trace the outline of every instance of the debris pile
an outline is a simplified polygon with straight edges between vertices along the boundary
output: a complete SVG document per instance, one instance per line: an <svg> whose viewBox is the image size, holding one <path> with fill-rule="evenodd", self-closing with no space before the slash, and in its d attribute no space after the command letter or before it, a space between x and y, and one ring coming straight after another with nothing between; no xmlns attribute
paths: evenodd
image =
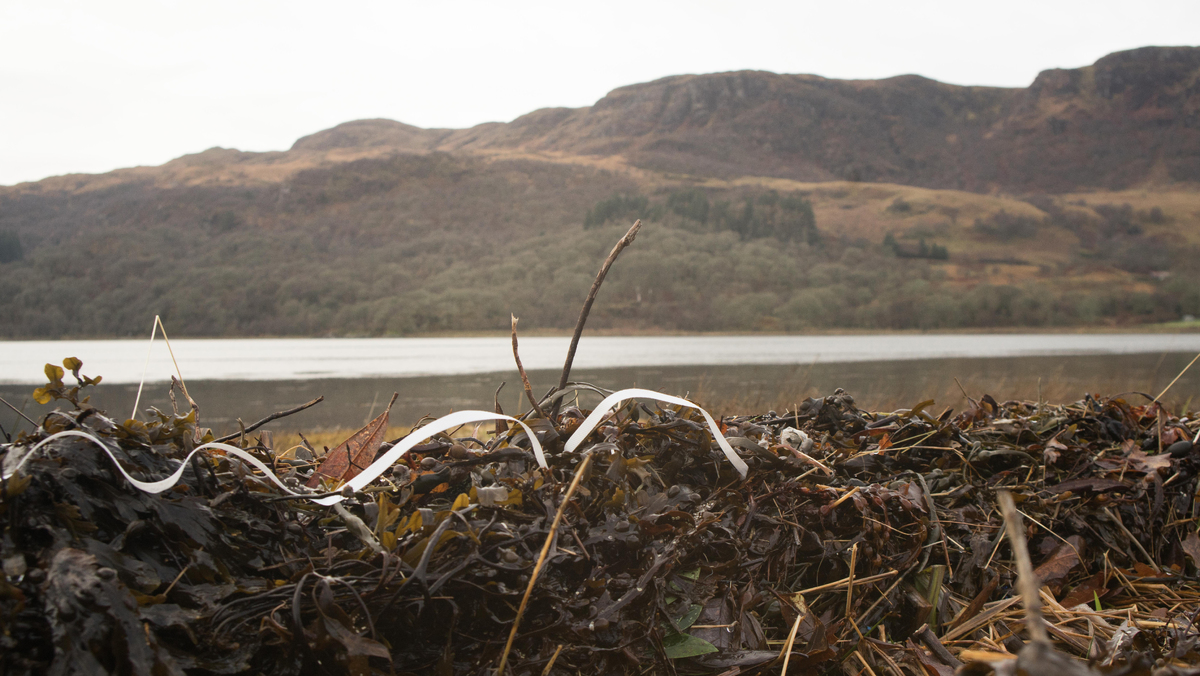
<svg viewBox="0 0 1200 676"><path fill-rule="evenodd" d="M60 430L84 431L101 440L133 478L151 482L176 472L192 449L212 439L194 410L155 413L151 423L110 420L60 383L54 394L68 404L2 447L0 625L0 669L3 673L260 674L340 673L451 674L513 674L947 674L958 673L1200 674L1200 537L1197 532L1197 420L1175 416L1148 398L1093 397L1065 406L980 398L964 412L929 413L930 401L895 412L865 412L844 392L805 401L792 411L720 419L721 434L749 469L744 479L723 451L700 410L661 402L629 401L617 407L574 453L563 448L589 413L590 386L575 383L540 407L555 419L526 415L522 425L472 423L414 445L391 469L357 490L340 488L347 473L404 441L384 441L370 425L337 450L353 460L331 473L316 448L275 449L266 435L243 434L230 442L273 470L292 491L345 497L331 507L293 497L238 455L217 451L194 454L174 487L156 495L134 489L101 448L76 436L56 439L29 456L33 445ZM1009 490L1021 516L1051 643L1031 642L1014 559L996 496ZM540 467L529 432L539 441L549 468Z"/></svg>

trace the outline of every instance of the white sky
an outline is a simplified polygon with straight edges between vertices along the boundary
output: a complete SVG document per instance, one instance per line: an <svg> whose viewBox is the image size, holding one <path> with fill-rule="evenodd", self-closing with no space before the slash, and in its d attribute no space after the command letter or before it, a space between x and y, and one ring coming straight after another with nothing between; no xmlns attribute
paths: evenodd
<svg viewBox="0 0 1200 676"><path fill-rule="evenodd" d="M911 72L955 84L1026 86L1044 68L1086 66L1107 53L1141 46L1200 44L1200 3L1195 0L1011 0L987 2L918 0L789 2L668 2L596 0L589 2L365 2L361 1L145 0L0 0L0 186L60 174L160 163L214 146L254 150L284 150L301 136L354 119L385 117L424 127L464 127L487 121L505 121L544 106L588 106L613 88L674 74L756 69L840 78L878 78Z"/></svg>

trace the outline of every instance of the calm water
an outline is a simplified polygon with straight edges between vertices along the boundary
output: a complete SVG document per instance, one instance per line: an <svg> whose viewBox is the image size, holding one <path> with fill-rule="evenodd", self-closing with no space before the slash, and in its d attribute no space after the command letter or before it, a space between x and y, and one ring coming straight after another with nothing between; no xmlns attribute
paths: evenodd
<svg viewBox="0 0 1200 676"><path fill-rule="evenodd" d="M975 397L986 391L996 397L1072 401L1087 391L1106 393L1141 391L1156 395L1200 350L1200 334L980 335L585 337L580 346L572 378L612 389L636 386L689 395L706 405L727 411L760 412L844 387L865 407L886 411L933 397L943 406L961 407L963 398L956 379ZM274 424L276 430L358 426L383 408L393 391L401 393L391 419L395 425L411 424L425 414L439 415L464 408L492 408L495 389L507 382L498 400L508 413L523 408L509 340L503 338L176 340L171 343L192 397L199 402L204 423L220 430L233 429L237 417L249 422L323 395L325 403ZM84 374L105 376L92 401L118 419L129 415L147 353L147 341L39 341L0 343L0 395L35 418L46 411L28 399L34 386L44 381L41 364L74 355L84 361ZM556 383L568 338L522 338L521 356L539 395ZM174 371L165 343L156 342L152 348L142 406L169 407L164 383ZM1167 399L1183 405L1192 396L1200 403L1200 365L1174 385ZM17 415L0 404L0 426L12 431Z"/></svg>
<svg viewBox="0 0 1200 676"><path fill-rule="evenodd" d="M1200 352L1199 334L910 335L585 337L580 344L574 367L586 369L637 367L808 364L947 358L973 358L1071 355L1160 354L1166 352ZM509 338L396 338L392 339L284 339L176 340L171 343L184 380L297 380L455 375L502 372L514 368ZM149 341L26 341L0 342L0 384L40 384L44 380L42 365L74 355L85 362L84 374L101 374L109 383L135 383L141 380L148 353L147 382L166 382L175 371L166 345L159 339L148 351ZM521 340L521 359L528 370L560 369L569 343L568 337L530 337Z"/></svg>

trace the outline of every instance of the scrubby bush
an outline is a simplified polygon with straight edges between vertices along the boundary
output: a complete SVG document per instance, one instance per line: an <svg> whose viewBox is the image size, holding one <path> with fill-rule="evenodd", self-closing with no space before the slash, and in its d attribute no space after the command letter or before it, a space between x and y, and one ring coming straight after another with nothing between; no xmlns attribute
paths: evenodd
<svg viewBox="0 0 1200 676"><path fill-rule="evenodd" d="M668 196L666 206L671 212L684 218L689 219L701 224L707 223L710 209L709 197L703 189L697 188L690 188L673 192Z"/></svg>
<svg viewBox="0 0 1200 676"><path fill-rule="evenodd" d="M590 228L599 226L615 220L627 220L631 221L640 218L645 218L649 209L649 199L643 195L616 194L598 202L586 213L584 221L584 228Z"/></svg>
<svg viewBox="0 0 1200 676"><path fill-rule="evenodd" d="M0 264L14 262L23 260L24 256L24 252L19 238L15 233L7 231L0 231Z"/></svg>
<svg viewBox="0 0 1200 676"><path fill-rule="evenodd" d="M976 218L973 227L977 232L1006 241L1018 238L1027 238L1036 235L1040 224L1038 220L1027 216L1011 215L1003 209L986 218Z"/></svg>

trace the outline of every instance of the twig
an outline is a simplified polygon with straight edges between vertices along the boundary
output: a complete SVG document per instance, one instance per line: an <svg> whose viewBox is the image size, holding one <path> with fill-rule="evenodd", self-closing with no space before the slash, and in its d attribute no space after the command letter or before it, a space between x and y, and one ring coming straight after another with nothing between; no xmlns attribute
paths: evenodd
<svg viewBox="0 0 1200 676"><path fill-rule="evenodd" d="M494 426L494 436L499 437L500 435L508 430L508 425L504 420L496 419ZM498 399L499 394L500 392L506 384L506 382L502 382L495 392L494 397L494 407L497 414L503 415L503 411Z"/></svg>
<svg viewBox="0 0 1200 676"><path fill-rule="evenodd" d="M533 408L541 418L548 418L539 405L532 392L532 389L518 352L518 341L516 328L519 320L515 316L510 314L511 318L511 336L514 359L521 379L526 397L531 404Z"/></svg>
<svg viewBox="0 0 1200 676"><path fill-rule="evenodd" d="M959 381L957 377L955 377L954 380L957 385L964 396L973 406L977 406L976 401L967 393L965 389Z"/></svg>
<svg viewBox="0 0 1200 676"><path fill-rule="evenodd" d="M0 397L0 402L4 403L7 406L15 412L22 418L34 426L36 430L39 426L39 424L32 420L22 411L18 409L10 403Z"/></svg>
<svg viewBox="0 0 1200 676"><path fill-rule="evenodd" d="M542 676L548 676L550 673L553 666L564 647L564 644L559 644L557 648L542 672Z"/></svg>
<svg viewBox="0 0 1200 676"><path fill-rule="evenodd" d="M1104 507L1102 510L1118 527L1122 532L1134 545L1145 558L1156 573L1162 573L1161 569L1139 541L1126 527L1120 517L1119 512L1115 513ZM1079 552L1076 552L1077 557Z"/></svg>
<svg viewBox="0 0 1200 676"><path fill-rule="evenodd" d="M863 665L868 673L872 676L876 676L876 674L860 651L856 649L854 652L855 655L858 659Z"/></svg>
<svg viewBox="0 0 1200 676"><path fill-rule="evenodd" d="M918 637L945 665L955 668L961 666L962 662L949 652L927 625L924 625L923 629L917 632Z"/></svg>
<svg viewBox="0 0 1200 676"><path fill-rule="evenodd" d="M156 314L152 327L152 333L142 376L138 389L131 418L136 418L137 411L145 381L151 349L157 331L161 329L169 354L176 369L181 389L188 401L191 408L198 411L199 407L188 392L178 364L160 316Z"/></svg>
<svg viewBox="0 0 1200 676"><path fill-rule="evenodd" d="M851 556L851 561L847 583L846 610L845 613L847 618L851 618L852 608L852 600L853 588L855 580L855 572L857 556L857 542L852 545Z"/></svg>
<svg viewBox="0 0 1200 676"><path fill-rule="evenodd" d="M1007 491L999 491L997 495L1004 518L1007 534L1018 569L1018 587L1026 613L1026 628L1032 641L1044 643L1048 643L1049 639L1042 615L1038 585L1030 559L1020 516L1018 514L1011 494Z"/></svg>
<svg viewBox="0 0 1200 676"><path fill-rule="evenodd" d="M896 579L888 589L865 611L859 617L868 617L876 607L886 599L905 578L911 572L916 568L916 564L908 569ZM864 582L868 579L865 578L859 582ZM892 575L898 571L892 571Z"/></svg>
<svg viewBox="0 0 1200 676"><path fill-rule="evenodd" d="M798 610L796 619L792 626L787 640L783 648L783 664L781 670L781 676L786 676L790 659L790 655L792 651L799 626L808 613L808 607L801 597L799 599L801 607Z"/></svg>
<svg viewBox="0 0 1200 676"><path fill-rule="evenodd" d="M608 271L622 250L634 240L641 226L641 219L635 221L629 230L616 244L602 265L595 279L583 306L575 328L558 386L559 390L565 388L568 382L571 369L579 340L591 308L601 285ZM557 415L561 398L554 404L551 415Z"/></svg>
<svg viewBox="0 0 1200 676"><path fill-rule="evenodd" d="M497 676L502 676L506 665L507 659L534 586L542 569L546 562L550 548L553 542L566 507L570 501L590 463L591 453L585 455L576 470L572 481L556 513L536 564L531 575L527 588L518 609L496 672Z"/></svg>
<svg viewBox="0 0 1200 676"><path fill-rule="evenodd" d="M148 369L148 365L154 340L157 332L159 321L158 315L156 315L152 324L152 333L147 350L146 358L144 363L143 374L140 382L130 418L135 420Z"/></svg>
<svg viewBox="0 0 1200 676"><path fill-rule="evenodd" d="M191 563L191 562L185 565L174 579L162 593L161 595L165 600L165 598L184 575L190 567Z"/></svg>
<svg viewBox="0 0 1200 676"><path fill-rule="evenodd" d="M860 486L856 486L829 505L829 511L831 511L838 506L858 493L861 487Z"/></svg>
<svg viewBox="0 0 1200 676"><path fill-rule="evenodd" d="M847 577L833 582L802 590L797 593L808 595L813 593L834 590L849 582L851 578ZM854 583L860 585L888 578L896 575L899 571L893 570L888 572L860 578L855 578Z"/></svg>
<svg viewBox="0 0 1200 676"><path fill-rule="evenodd" d="M249 433L274 420L289 416L311 407L323 401L323 395L316 399L304 404L288 410L274 413L237 432L222 437L215 440L216 443L225 442L233 439L245 433Z"/></svg>
<svg viewBox="0 0 1200 676"><path fill-rule="evenodd" d="M1157 395L1152 401L1152 403L1156 402L1170 390L1173 385L1195 364L1197 360L1200 360L1200 353L1198 353L1188 365L1168 384L1164 390Z"/></svg>

